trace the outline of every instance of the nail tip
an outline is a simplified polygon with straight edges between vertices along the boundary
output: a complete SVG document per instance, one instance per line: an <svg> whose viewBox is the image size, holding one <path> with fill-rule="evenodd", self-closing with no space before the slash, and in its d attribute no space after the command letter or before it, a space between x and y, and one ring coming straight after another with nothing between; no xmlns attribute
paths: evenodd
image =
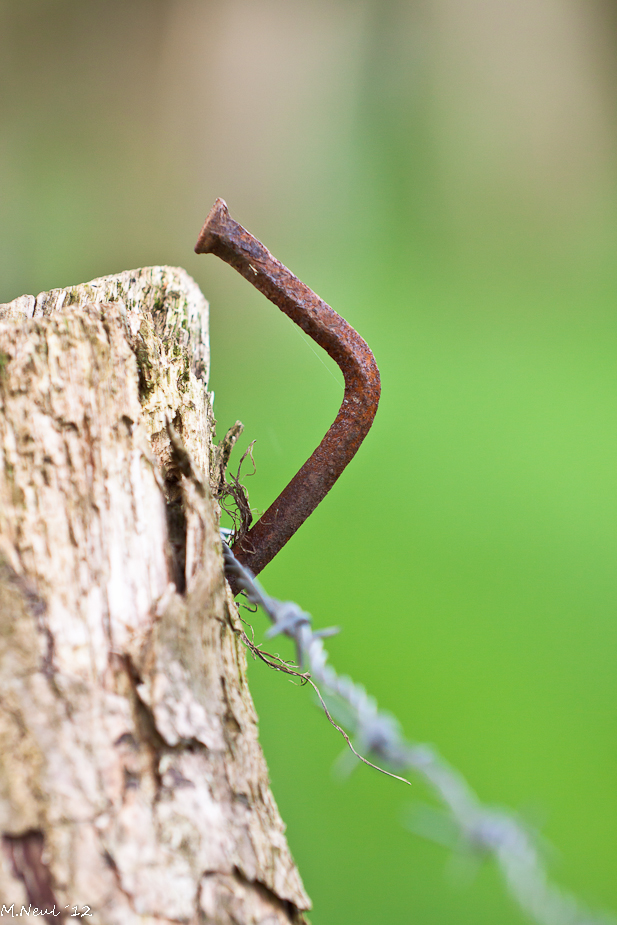
<svg viewBox="0 0 617 925"><path fill-rule="evenodd" d="M207 216L194 249L197 254L202 254L210 252L213 243L217 236L216 231L217 224L223 219L229 216L229 212L226 202L221 198L217 198L214 203Z"/></svg>

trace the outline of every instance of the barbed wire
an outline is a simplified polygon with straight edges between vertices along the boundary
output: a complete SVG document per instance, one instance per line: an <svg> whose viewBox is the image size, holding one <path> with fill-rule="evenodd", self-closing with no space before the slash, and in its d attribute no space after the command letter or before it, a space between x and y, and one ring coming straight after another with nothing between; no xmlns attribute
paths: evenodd
<svg viewBox="0 0 617 925"><path fill-rule="evenodd" d="M407 779L383 768L366 758L366 754L396 771L411 770L426 782L444 807L459 844L480 855L492 856L496 861L508 891L523 911L541 925L616 925L613 916L589 912L572 896L550 882L537 845L537 839L512 812L483 804L461 774L449 765L432 746L407 742L395 717L379 709L376 700L368 694L363 686L336 672L327 662L329 658L322 640L338 632L337 627L313 631L310 615L293 602L282 602L268 595L251 572L238 562L226 540L227 531L222 531L223 553L226 573L245 594L249 602L262 608L274 625L265 634L269 638L283 633L295 643L298 671L291 669L287 663L264 658L271 666L298 676L312 684L330 721L342 734L355 755L363 762L383 773L409 784ZM345 705L346 723L355 739L355 745L343 728L335 722L331 715L337 702ZM258 648L246 639L251 648L263 657ZM332 698L333 704L327 703L325 697Z"/></svg>

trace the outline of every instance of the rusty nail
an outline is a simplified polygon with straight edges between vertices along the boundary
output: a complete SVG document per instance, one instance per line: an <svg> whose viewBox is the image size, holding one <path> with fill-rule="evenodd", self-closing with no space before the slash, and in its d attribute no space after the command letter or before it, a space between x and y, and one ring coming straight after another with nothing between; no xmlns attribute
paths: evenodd
<svg viewBox="0 0 617 925"><path fill-rule="evenodd" d="M196 253L213 253L232 266L323 348L336 361L343 373L345 383L344 398L336 418L317 448L265 513L233 548L234 556L256 575L267 565L320 503L357 451L373 422L380 396L380 376L372 351L356 331L326 303L282 264L252 235L230 217L225 201L217 199L206 219L195 248Z"/></svg>

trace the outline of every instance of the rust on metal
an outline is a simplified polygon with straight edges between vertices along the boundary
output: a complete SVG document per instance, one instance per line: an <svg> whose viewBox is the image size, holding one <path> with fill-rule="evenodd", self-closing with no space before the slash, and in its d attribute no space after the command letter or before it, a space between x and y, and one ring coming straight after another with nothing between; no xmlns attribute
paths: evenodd
<svg viewBox="0 0 617 925"><path fill-rule="evenodd" d="M195 249L197 253L213 253L233 267L279 308L335 360L343 373L345 383L344 398L336 418L317 448L273 503L243 538L234 545L233 553L240 562L256 575L267 565L320 503L357 451L373 422L380 396L380 376L372 351L356 331L325 302L281 263L251 234L230 216L225 202L218 198L206 219Z"/></svg>

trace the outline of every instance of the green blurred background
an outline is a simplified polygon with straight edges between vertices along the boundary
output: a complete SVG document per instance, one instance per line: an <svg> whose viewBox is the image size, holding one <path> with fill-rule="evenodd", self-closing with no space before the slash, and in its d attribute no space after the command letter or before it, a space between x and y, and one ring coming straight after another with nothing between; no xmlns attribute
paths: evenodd
<svg viewBox="0 0 617 925"><path fill-rule="evenodd" d="M341 399L340 374L327 370L289 322L221 261L192 254L197 234L216 195L226 199L233 214L363 334L375 352L382 374L382 403L374 426L357 458L314 516L262 576L269 593L301 602L319 626L340 624L345 631L330 643L333 664L367 686L383 707L397 713L409 738L434 743L486 801L513 807L540 827L552 845L551 869L557 880L594 906L617 909L616 546L616 483L617 5L609 0L131 0L0 0L0 301L147 264L184 265L211 301L212 375L219 436L239 417L246 426L242 449L254 438L258 472L248 483L253 506L263 511L321 438ZM491 864L461 880L447 851L406 831L400 822L411 802L431 800L419 783L411 790L362 767L343 783L331 771L344 743L314 707L310 693L257 663L250 672L273 786L296 858L314 904L313 925L521 923ZM258 638L267 621L254 617Z"/></svg>

